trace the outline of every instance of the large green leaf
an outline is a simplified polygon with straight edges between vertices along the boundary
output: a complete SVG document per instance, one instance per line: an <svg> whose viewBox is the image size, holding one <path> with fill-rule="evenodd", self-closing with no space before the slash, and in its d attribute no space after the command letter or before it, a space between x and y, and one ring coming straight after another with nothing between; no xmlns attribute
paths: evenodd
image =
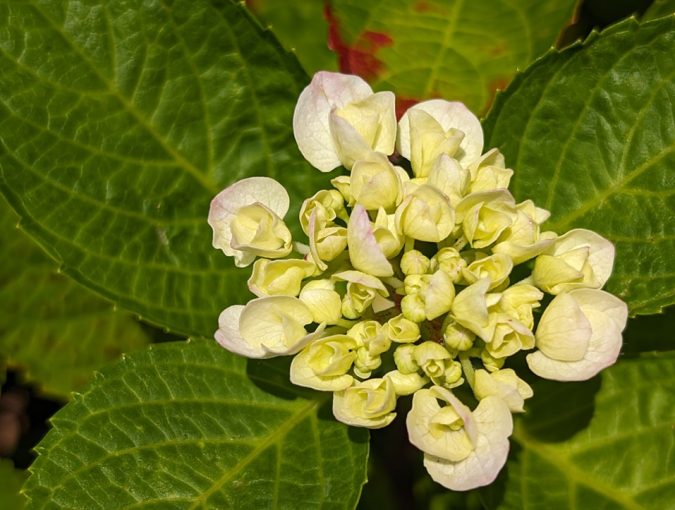
<svg viewBox="0 0 675 510"><path fill-rule="evenodd" d="M364 482L368 451L366 430L349 428L335 421L326 405L330 394L301 391L288 383L288 372L274 362L251 362L227 352L212 341L155 345L151 350L126 357L125 361L104 372L87 391L56 414L52 421L54 427L39 446L40 455L31 468L32 475L24 486L32 508L161 508L258 509L262 508L343 509L354 508Z"/></svg>
<svg viewBox="0 0 675 510"><path fill-rule="evenodd" d="M270 29L284 46L290 51L294 51L303 67L311 75L320 70L337 70L337 56L328 48L328 27L324 15L324 0L254 0L247 0L246 5L263 23L269 25Z"/></svg>
<svg viewBox="0 0 675 510"><path fill-rule="evenodd" d="M64 275L57 274L55 264L16 227L18 219L0 197L0 356L9 366L20 369L30 382L37 384L43 392L63 398L68 398L70 391L77 389L92 378L94 370L128 352L146 345L149 340L136 320L127 314L115 311L111 304L95 296Z"/></svg>
<svg viewBox="0 0 675 510"><path fill-rule="evenodd" d="M672 507L675 497L675 445L673 405L675 398L675 351L663 354L622 361L593 380L581 383L558 383L543 381L534 385L535 397L527 403L527 413L516 423L507 468L496 485L489 489L490 508L543 510L560 509L647 509L662 510Z"/></svg>
<svg viewBox="0 0 675 510"><path fill-rule="evenodd" d="M373 3L360 0L331 0L333 28L333 47L339 51L341 70L360 74L373 83L376 88L395 91L400 100L417 100L438 97L465 102L476 113L487 109L497 88L504 88L511 80L517 69L524 67L552 46L567 20L571 18L575 0L542 1L538 0L382 0Z"/></svg>
<svg viewBox="0 0 675 510"><path fill-rule="evenodd" d="M645 12L642 18L643 21L645 21L658 18L659 17L667 16L675 13L675 0L654 0L654 1Z"/></svg>
<svg viewBox="0 0 675 510"><path fill-rule="evenodd" d="M10 460L0 458L0 502L4 508L11 510L20 510L24 508L25 504L25 498L18 493L25 478L24 472L15 468Z"/></svg>
<svg viewBox="0 0 675 510"><path fill-rule="evenodd" d="M627 302L633 314L650 314L675 301L675 180L675 93L673 49L675 45L675 18L671 16L640 25L634 20L629 20L560 53L551 52L516 79L506 92L499 96L485 123L487 145L500 148L515 171L512 189L518 199L530 198L553 213L547 226L561 233L573 227L586 227L603 234L616 244L617 254L614 272L607 288Z"/></svg>
<svg viewBox="0 0 675 510"><path fill-rule="evenodd" d="M206 221L210 199L228 183L255 173L277 177L290 191L295 203L289 215L296 216L301 196L309 196L326 178L303 161L293 142L291 120L294 103L307 78L295 59L283 51L270 34L262 30L241 5L225 0L77 0L0 0L0 187L22 217L24 228L63 264L63 271L146 319L180 333L210 336L217 326L217 315L226 305L248 296L245 281L249 272L235 269L231 262L211 247L211 233Z"/></svg>

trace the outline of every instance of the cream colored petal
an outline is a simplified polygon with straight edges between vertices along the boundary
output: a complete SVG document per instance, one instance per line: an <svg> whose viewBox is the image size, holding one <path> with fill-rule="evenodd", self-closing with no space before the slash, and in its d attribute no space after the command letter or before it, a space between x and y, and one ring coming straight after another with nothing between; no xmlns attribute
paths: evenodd
<svg viewBox="0 0 675 510"><path fill-rule="evenodd" d="M568 292L569 298L579 299L577 302L589 323L592 331L586 354L580 361L562 361L551 358L541 351L537 351L527 356L527 364L534 373L544 378L562 381L578 381L590 379L603 369L611 365L617 360L622 344L622 331L625 327L627 315L627 306L614 296L603 291L595 289L578 289Z"/></svg>
<svg viewBox="0 0 675 510"><path fill-rule="evenodd" d="M536 345L543 354L550 358L560 361L577 361L583 359L588 347L592 332L591 325L586 316L574 298L567 293L562 293L554 298L543 313L536 331Z"/></svg>
<svg viewBox="0 0 675 510"><path fill-rule="evenodd" d="M336 111L332 111L329 117L330 129L332 134L337 155L343 166L350 170L356 161L367 159L373 151L369 145L354 127L346 120L338 115Z"/></svg>
<svg viewBox="0 0 675 510"><path fill-rule="evenodd" d="M465 135L460 147L461 151L456 157L465 167L480 157L483 147L483 131L479 120L465 105L459 102L450 102L440 99L432 99L415 105L410 109L419 109L431 115L442 127L446 131L452 128L462 131ZM410 132L409 117L406 112L402 117L399 123L397 146L399 152L405 159L410 159Z"/></svg>
<svg viewBox="0 0 675 510"><path fill-rule="evenodd" d="M287 192L283 186L273 179L266 177L250 177L234 183L216 195L211 203L208 218L208 222L213 231L213 247L222 250L226 255L234 256L236 251L231 246L232 234L230 225L238 210L243 207L258 203L262 204L276 214L279 218L283 218L288 211L290 200Z"/></svg>
<svg viewBox="0 0 675 510"><path fill-rule="evenodd" d="M348 250L350 261L355 269L374 276L381 277L393 276L394 272L391 264L386 258L380 249L376 241L367 211L360 205L356 205L353 210L348 225L347 233L348 243Z"/></svg>
<svg viewBox="0 0 675 510"><path fill-rule="evenodd" d="M374 94L360 101L351 103L345 107L337 110L337 114L349 122L365 141L372 150L388 155L394 152L397 124L395 110L395 97L393 93L388 91L383 91Z"/></svg>
<svg viewBox="0 0 675 510"><path fill-rule="evenodd" d="M469 457L459 462L452 462L429 455L425 455L424 464L433 480L451 490L464 491L487 485L493 482L506 461L509 449L509 437L513 428L511 414L506 404L499 397L486 397L479 404L473 414L479 431L475 449Z"/></svg>
<svg viewBox="0 0 675 510"><path fill-rule="evenodd" d="M336 108L342 108L350 103L360 101L373 94L372 89L364 80L356 76L322 71L315 74L311 82L300 95L294 111L293 122L294 135L299 148L304 157L315 167L323 172L327 172L341 165L330 129L329 121L330 113Z"/></svg>
<svg viewBox="0 0 675 510"><path fill-rule="evenodd" d="M295 353L301 349L307 341L307 333L304 326L312 322L313 318L310 309L297 298L285 296L273 296L254 299L249 302L241 313L239 324L240 335L246 342L257 349L261 348L266 350L270 356Z"/></svg>
<svg viewBox="0 0 675 510"><path fill-rule="evenodd" d="M231 352L251 358L260 358L265 357L266 352L260 344L246 342L241 336L239 330L239 323L241 314L244 309L244 305L234 305L225 309L219 316L219 328L215 334L215 338L220 345Z"/></svg>

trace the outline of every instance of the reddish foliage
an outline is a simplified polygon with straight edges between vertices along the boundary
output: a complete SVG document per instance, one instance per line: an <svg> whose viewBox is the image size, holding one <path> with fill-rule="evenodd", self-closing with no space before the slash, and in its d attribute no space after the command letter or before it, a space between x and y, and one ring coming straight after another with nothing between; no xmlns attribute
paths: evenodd
<svg viewBox="0 0 675 510"><path fill-rule="evenodd" d="M426 0L418 0L413 4L413 8L415 12L422 13L433 13L444 16L447 16L448 13L446 8L433 2L430 2Z"/></svg>
<svg viewBox="0 0 675 510"><path fill-rule="evenodd" d="M399 120L406 111L411 107L420 101L417 99L406 97L402 97L396 96L396 115Z"/></svg>
<svg viewBox="0 0 675 510"><path fill-rule="evenodd" d="M339 29L339 22L327 2L324 11L324 16L329 25L328 36L328 47L338 55L339 68L341 72L359 75L366 80L371 82L378 78L384 70L384 63L375 56L381 48L393 45L393 39L385 33L370 31L365 31L358 36L353 44L349 44L343 39Z"/></svg>

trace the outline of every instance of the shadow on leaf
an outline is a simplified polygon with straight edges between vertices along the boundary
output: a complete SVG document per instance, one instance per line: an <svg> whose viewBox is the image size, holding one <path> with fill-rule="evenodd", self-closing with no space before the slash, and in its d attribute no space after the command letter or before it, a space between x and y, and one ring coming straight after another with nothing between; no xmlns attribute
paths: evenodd
<svg viewBox="0 0 675 510"><path fill-rule="evenodd" d="M587 427L593 416L595 397L601 386L601 375L587 381L577 382L561 382L545 380L540 380L533 384L534 397L526 402L526 413L519 417L519 424L529 436L543 442L559 442L567 440L583 429Z"/></svg>

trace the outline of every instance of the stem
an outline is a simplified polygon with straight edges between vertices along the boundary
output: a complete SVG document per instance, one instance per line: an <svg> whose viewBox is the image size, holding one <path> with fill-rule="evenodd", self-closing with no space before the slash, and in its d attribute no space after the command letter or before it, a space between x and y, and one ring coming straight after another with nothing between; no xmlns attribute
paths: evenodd
<svg viewBox="0 0 675 510"><path fill-rule="evenodd" d="M353 326L360 321L356 320L350 320L342 318L338 320L338 322L334 325L342 327L346 329L351 329L352 325Z"/></svg>
<svg viewBox="0 0 675 510"><path fill-rule="evenodd" d="M473 366L468 355L469 354L463 354L459 356L459 357L462 368L468 383L475 395L475 386L474 388L475 380L475 375Z"/></svg>

